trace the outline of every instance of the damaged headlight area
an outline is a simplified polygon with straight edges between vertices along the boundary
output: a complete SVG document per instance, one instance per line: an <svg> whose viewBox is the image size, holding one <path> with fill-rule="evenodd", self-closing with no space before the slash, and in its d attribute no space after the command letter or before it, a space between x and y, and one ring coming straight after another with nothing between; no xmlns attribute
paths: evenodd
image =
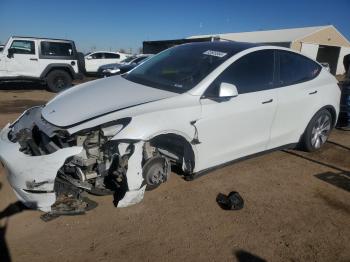
<svg viewBox="0 0 350 262"><path fill-rule="evenodd" d="M114 136L130 123L131 118L124 118L78 132L70 135L64 128L57 127L42 119L41 112L42 107L35 107L26 111L15 123L11 125L8 134L8 139L13 143L18 143L20 151L29 157L42 157L49 156L67 148L82 148L80 153L69 156L58 170L55 178L53 190L56 196L56 201L51 207L51 211L61 214L62 210L69 213L78 211L85 206L81 201L83 192L86 191L95 195L101 195L114 194L114 204L119 207L128 206L141 201L146 187L151 190L166 181L170 175L171 161L171 153L168 157L150 141L128 140L111 140ZM45 181L34 180L27 180L26 189L20 189L30 193L43 193L42 187Z"/></svg>

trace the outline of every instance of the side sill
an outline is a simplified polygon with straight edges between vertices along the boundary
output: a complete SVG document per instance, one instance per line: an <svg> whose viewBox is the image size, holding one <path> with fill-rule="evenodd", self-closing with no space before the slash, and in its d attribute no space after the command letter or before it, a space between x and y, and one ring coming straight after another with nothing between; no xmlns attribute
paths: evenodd
<svg viewBox="0 0 350 262"><path fill-rule="evenodd" d="M297 143L292 143L286 145L271 149L267 150L257 153L243 157L212 167L211 167L195 173L193 174L188 175L186 180L193 180L205 175L213 171L227 166L232 164L246 160L260 156L276 151L288 149L293 149L299 144Z"/></svg>

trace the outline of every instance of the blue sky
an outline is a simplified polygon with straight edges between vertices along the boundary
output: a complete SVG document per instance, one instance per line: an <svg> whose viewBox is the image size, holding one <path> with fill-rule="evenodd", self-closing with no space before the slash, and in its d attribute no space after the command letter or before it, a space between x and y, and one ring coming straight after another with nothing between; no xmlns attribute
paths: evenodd
<svg viewBox="0 0 350 262"><path fill-rule="evenodd" d="M290 1L254 0L223 0L181 1L152 0L144 1L108 1L87 0L83 1L65 0L46 0L38 1L0 0L0 42L4 43L10 35L23 35L62 38L66 38L74 40L81 51L89 51L93 46L98 49L115 50L120 48L137 50L142 45L142 40L152 40L181 38L193 35L211 33L236 32L323 25L332 24L350 40L350 0L314 0L304 1L296 0Z"/></svg>

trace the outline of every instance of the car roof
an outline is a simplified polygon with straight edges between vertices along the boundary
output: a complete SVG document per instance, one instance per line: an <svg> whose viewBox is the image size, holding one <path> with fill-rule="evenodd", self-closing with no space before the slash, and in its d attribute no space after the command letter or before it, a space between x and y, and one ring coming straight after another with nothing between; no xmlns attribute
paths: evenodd
<svg viewBox="0 0 350 262"><path fill-rule="evenodd" d="M73 42L73 40L64 39L52 38L38 37L28 36L30 37L26 36L12 36L12 38L17 38L32 39L47 40L63 41L69 42Z"/></svg>
<svg viewBox="0 0 350 262"><path fill-rule="evenodd" d="M198 42L186 43L179 46L194 46L212 48L216 48L228 50L234 53L237 53L244 50L255 47L263 45L259 44L245 42L227 41L226 41L208 41L204 42Z"/></svg>

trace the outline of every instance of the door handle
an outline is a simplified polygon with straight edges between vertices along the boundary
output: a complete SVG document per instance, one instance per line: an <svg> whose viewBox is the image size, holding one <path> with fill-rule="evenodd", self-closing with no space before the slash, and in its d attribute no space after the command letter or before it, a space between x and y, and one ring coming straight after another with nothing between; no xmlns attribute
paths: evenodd
<svg viewBox="0 0 350 262"><path fill-rule="evenodd" d="M36 58L30 58L31 61L38 61L38 59Z"/></svg>
<svg viewBox="0 0 350 262"><path fill-rule="evenodd" d="M264 104L265 104L273 102L273 99L268 100L261 103Z"/></svg>
<svg viewBox="0 0 350 262"><path fill-rule="evenodd" d="M317 93L317 90L314 91L309 93L309 95L312 95Z"/></svg>

